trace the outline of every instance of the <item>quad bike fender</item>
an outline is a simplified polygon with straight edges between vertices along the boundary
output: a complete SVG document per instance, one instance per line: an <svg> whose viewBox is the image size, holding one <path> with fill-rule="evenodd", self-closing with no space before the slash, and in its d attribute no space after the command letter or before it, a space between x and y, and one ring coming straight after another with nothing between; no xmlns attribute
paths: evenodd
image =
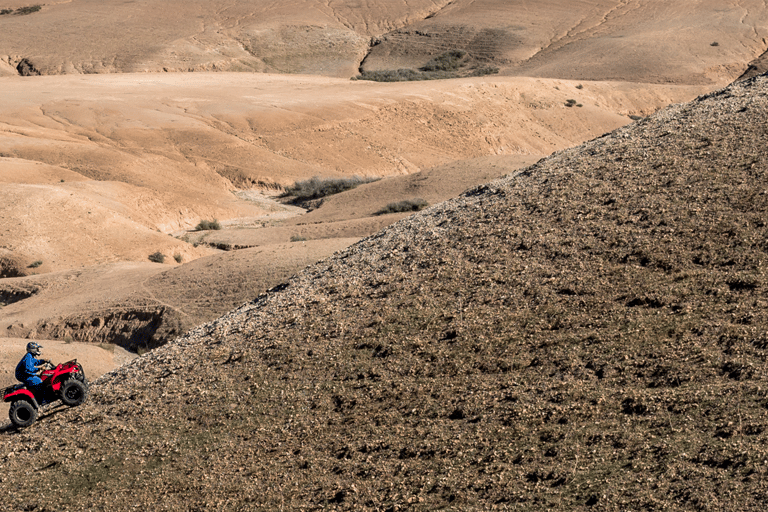
<svg viewBox="0 0 768 512"><path fill-rule="evenodd" d="M4 396L4 402L13 402L17 400L25 400L31 403L35 409L39 409L39 406L32 392L25 388L23 388L12 392Z"/></svg>
<svg viewBox="0 0 768 512"><path fill-rule="evenodd" d="M84 373L81 366L75 358L73 360L63 363L42 372L42 376L44 381L48 382L52 390L58 394L63 386L64 382L73 376L81 375L83 378L78 380L84 380Z"/></svg>

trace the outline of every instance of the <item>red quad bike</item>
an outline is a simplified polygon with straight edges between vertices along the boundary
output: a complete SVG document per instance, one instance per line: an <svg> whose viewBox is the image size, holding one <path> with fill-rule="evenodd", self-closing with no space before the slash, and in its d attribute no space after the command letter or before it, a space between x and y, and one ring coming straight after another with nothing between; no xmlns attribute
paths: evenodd
<svg viewBox="0 0 768 512"><path fill-rule="evenodd" d="M9 413L10 420L15 427L21 428L29 426L36 420L41 406L60 399L63 404L71 407L80 405L86 400L88 393L88 387L82 367L76 359L54 366L47 362L47 368L43 370L40 376L43 382L37 396L23 384L19 384L6 388L3 393L3 401L11 403Z"/></svg>

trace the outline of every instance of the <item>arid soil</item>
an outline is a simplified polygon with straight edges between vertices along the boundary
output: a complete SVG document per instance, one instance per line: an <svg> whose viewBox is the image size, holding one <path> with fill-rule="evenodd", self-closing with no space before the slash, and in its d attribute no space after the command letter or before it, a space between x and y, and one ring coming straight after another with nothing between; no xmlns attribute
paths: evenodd
<svg viewBox="0 0 768 512"><path fill-rule="evenodd" d="M167 298L170 308L143 291L146 278L133 272L138 263L153 272L148 257L159 252L167 267L205 257L222 258L216 247L253 247L287 243L294 237L310 239L347 239L368 236L400 217L372 215L388 203L420 195L432 205L549 153L630 122L629 115L645 115L666 104L689 98L706 88L695 86L649 86L627 83L584 83L518 78L496 78L399 84L342 81L337 79L236 74L101 75L87 78L67 76L1 79L8 95L0 98L0 182L0 257L2 294L17 301L1 309L0 330L10 336L68 336L76 340L125 343L126 338L152 338L151 346L194 325L172 312L186 298ZM306 217L249 187L259 186L273 189L315 176L349 176L354 174L390 177L326 201ZM198 268L200 282L254 282L248 268L230 260ZM200 220L217 218L227 228L215 233L189 232ZM109 297L91 299L80 290L82 279L99 285ZM263 292L287 275L277 270L251 291ZM234 307L252 296L235 293L221 304ZM318 259L343 247L336 240L316 252ZM276 262L281 265L294 253L272 250ZM206 322L227 310L219 305L203 315ZM291 267L297 270L310 261L300 256ZM98 276L105 274L120 286L110 286ZM188 295L205 289L191 282ZM577 98L583 106L565 106L570 98ZM498 164L484 165L483 158L498 158ZM111 322L103 323L107 310L114 312ZM74 271L83 278L60 279ZM222 76L228 79L226 88L218 89ZM35 293L36 301L17 300Z"/></svg>
<svg viewBox="0 0 768 512"><path fill-rule="evenodd" d="M205 257L224 258L220 249L258 248L279 266L294 254L278 249L292 239L328 240L327 248L312 253L321 258L348 241L371 235L402 215L373 216L381 206L417 195L432 205L496 176L482 158L518 159L521 164L590 139L671 104L689 100L737 78L768 48L765 5L751 0L722 3L708 0L691 6L652 1L530 2L487 0L441 0L334 2L311 0L222 2L83 0L38 4L8 0L0 1L0 325L3 335L115 342L135 347L138 338L161 344L201 318L210 319L223 312L220 306L190 317L180 305L205 286L190 283L190 290L161 304L141 283L156 271L154 265L134 270L159 256L168 267ZM273 194L301 179L357 175L389 178L324 202L307 216L271 200ZM461 65L444 76L483 75L473 78L384 84L351 79L364 72L406 69L418 74L424 66L454 50L464 55ZM264 291L285 274L280 270L254 287L248 267L232 259L202 267L198 282L250 282L249 290ZM114 294L92 301L77 290L83 282L100 283ZM219 219L224 229L215 233L191 231L201 220ZM221 304L234 304L244 297L235 292ZM295 270L308 261L296 252ZM227 276L208 272L211 268L228 268Z"/></svg>
<svg viewBox="0 0 768 512"><path fill-rule="evenodd" d="M404 219L305 271L278 288L101 378L92 388L92 402L74 410L55 410L23 432L6 431L1 438L5 507L22 502L30 509L241 509L432 510L436 509L615 510L765 510L767 504L766 388L768 156L767 148L768 77L759 77L659 113Z"/></svg>
<svg viewBox="0 0 768 512"><path fill-rule="evenodd" d="M27 339L40 340L53 360L80 359L94 384L91 403L75 410L49 409L38 423L23 432L10 428L0 406L0 481L4 493L0 510L283 510L288 509L765 510L765 356L766 78L718 89L764 72L768 47L768 8L759 0L664 2L657 0L424 0L392 1L264 0L69 0L45 4L0 0L0 385L8 384ZM336 195L296 202L280 193L304 179L380 178ZM383 213L402 200L430 206L419 214Z"/></svg>
<svg viewBox="0 0 768 512"><path fill-rule="evenodd" d="M97 73L233 71L309 74L347 78L357 75L360 70L418 68L446 51L457 49L469 52L471 66L497 68L501 74L585 80L616 80L650 83L718 84L738 77L752 59L766 50L766 8L761 0L703 0L693 3L672 3L659 0L599 0L589 1L429 0L345 2L322 0L163 1L73 0L47 4L27 15L0 15L0 74L15 75ZM0 4L8 10L33 5L19 0L4 0Z"/></svg>
<svg viewBox="0 0 768 512"><path fill-rule="evenodd" d="M328 240L288 241L200 258L188 264L174 267L150 263L120 263L8 280L5 293L11 303L1 309L0 329L9 336L39 339L69 339L81 342L110 343L135 352L151 349L250 300L255 296L284 281L306 266L350 245L358 239L334 238Z"/></svg>

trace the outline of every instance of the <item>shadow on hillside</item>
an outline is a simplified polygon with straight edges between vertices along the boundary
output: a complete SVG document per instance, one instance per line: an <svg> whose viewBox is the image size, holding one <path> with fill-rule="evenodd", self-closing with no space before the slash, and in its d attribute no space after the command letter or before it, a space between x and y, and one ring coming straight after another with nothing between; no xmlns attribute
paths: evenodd
<svg viewBox="0 0 768 512"><path fill-rule="evenodd" d="M44 422L69 408L62 404L58 404L52 408L42 413L33 425ZM17 429L10 421L6 421L0 425L0 433L5 434L21 434L25 429Z"/></svg>

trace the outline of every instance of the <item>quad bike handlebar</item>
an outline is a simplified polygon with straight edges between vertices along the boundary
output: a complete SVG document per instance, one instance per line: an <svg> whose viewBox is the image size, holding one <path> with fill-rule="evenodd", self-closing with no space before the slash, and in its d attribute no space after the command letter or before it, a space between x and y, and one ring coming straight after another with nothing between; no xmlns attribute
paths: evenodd
<svg viewBox="0 0 768 512"><path fill-rule="evenodd" d="M37 376L41 376L44 371L47 371L55 369L58 365L54 365L50 360L43 360L43 364L42 364L38 367Z"/></svg>

